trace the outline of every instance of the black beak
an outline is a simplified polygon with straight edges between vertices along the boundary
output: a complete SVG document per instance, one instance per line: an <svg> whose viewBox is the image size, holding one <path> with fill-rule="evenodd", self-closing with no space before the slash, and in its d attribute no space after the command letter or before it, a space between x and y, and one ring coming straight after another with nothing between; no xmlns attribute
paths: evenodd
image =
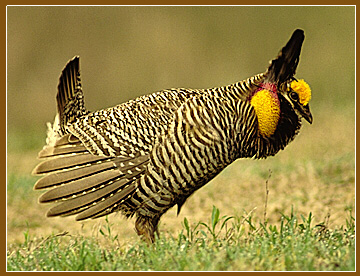
<svg viewBox="0 0 360 276"><path fill-rule="evenodd" d="M309 104L306 104L308 105L302 107L300 110L301 110L301 114L306 121L311 124L312 124L313 120L313 118L309 108Z"/></svg>

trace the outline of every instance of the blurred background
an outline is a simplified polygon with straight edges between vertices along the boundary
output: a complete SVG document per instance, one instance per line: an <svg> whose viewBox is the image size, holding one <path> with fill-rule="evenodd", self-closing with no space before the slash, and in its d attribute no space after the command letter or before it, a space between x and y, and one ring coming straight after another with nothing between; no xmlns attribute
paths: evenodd
<svg viewBox="0 0 360 276"><path fill-rule="evenodd" d="M73 227L82 232L85 224L74 223L72 218L60 219L44 219L44 213L48 206L39 206L36 199L40 193L30 190L37 178L29 175L37 162L36 155L43 145L46 137L46 122L53 120L56 110L55 96L59 76L67 61L75 55L81 56L81 74L86 106L91 111L116 105L138 96L173 87L206 88L230 84L264 71L288 40L295 29L300 28L305 31L305 38L296 77L305 79L310 85L313 92L310 106L315 121L311 126L305 122L299 137L276 157L261 161L238 160L215 179L188 200L177 219L174 209L166 215L161 227L165 231L177 231L184 215L194 222L209 217L213 205L219 207L221 212L228 215L241 214L257 208L257 217L261 219L264 206L265 181L269 180L268 220L278 221L281 213L294 209L305 214L312 212L320 223L327 217L330 225L336 227L344 223L348 212L354 209L355 149L355 7L249 7L245 6L225 7L15 7L7 7L7 81L8 243L19 239L22 232L27 229L46 234ZM133 237L133 223L118 217L114 219L122 235Z"/></svg>

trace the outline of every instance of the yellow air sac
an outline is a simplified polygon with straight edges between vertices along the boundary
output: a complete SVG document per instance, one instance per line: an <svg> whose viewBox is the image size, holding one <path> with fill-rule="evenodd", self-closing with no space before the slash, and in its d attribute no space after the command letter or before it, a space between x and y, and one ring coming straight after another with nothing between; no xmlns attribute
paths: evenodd
<svg viewBox="0 0 360 276"><path fill-rule="evenodd" d="M276 92L270 91L266 89L258 90L251 99L250 103L254 108L258 119L259 129L260 134L266 137L271 136L275 132L280 116L280 103Z"/></svg>

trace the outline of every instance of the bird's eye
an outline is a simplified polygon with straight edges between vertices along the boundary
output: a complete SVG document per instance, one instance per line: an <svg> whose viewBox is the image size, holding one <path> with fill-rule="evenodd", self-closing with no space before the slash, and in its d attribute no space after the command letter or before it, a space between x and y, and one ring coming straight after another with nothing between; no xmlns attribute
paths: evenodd
<svg viewBox="0 0 360 276"><path fill-rule="evenodd" d="M296 101L300 98L299 97L298 93L297 93L293 91L291 93L290 91L290 95L289 93L291 99L295 101Z"/></svg>

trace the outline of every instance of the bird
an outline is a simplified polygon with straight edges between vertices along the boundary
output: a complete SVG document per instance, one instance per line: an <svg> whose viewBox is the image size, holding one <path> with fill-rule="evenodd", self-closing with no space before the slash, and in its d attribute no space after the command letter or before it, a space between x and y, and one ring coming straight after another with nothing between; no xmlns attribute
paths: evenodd
<svg viewBox="0 0 360 276"><path fill-rule="evenodd" d="M60 76L56 94L57 110L53 124L47 123L47 133L46 144L38 154L40 162L33 170L33 174L42 176L34 185L35 190L46 190L39 198L39 203L52 203L52 207L47 211L47 217L76 215L75 220L95 219L118 211L127 218L135 218L135 231L141 239L151 244L159 235L158 225L162 215L176 205L178 214L189 196L209 182L225 168L239 158L261 159L273 156L288 145L299 132L303 119L311 124L313 119L309 106L311 91L309 84L294 77L299 61L301 49L305 37L303 29L296 29L286 44L264 72L226 86L205 89L171 88L144 95L112 107L91 112L85 108L80 72L80 59L77 55L67 63Z"/></svg>

